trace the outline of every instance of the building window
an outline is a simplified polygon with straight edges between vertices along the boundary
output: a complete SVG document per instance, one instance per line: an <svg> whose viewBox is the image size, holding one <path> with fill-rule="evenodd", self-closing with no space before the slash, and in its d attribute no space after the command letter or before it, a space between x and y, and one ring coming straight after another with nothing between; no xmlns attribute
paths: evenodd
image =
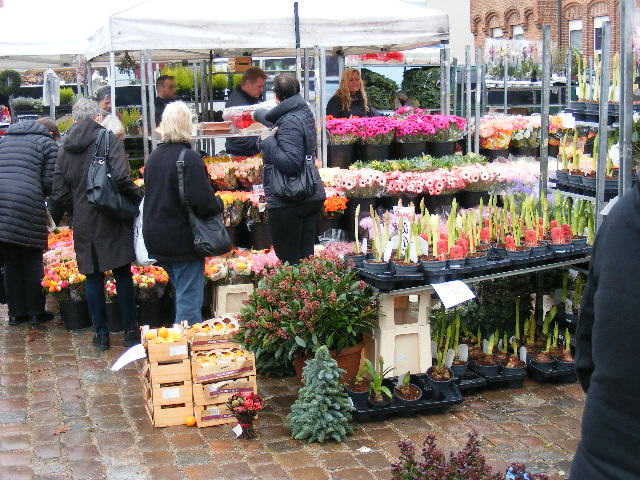
<svg viewBox="0 0 640 480"><path fill-rule="evenodd" d="M609 16L603 16L601 17L594 17L593 22L594 20L594 51L601 52L602 46L602 40L603 24L609 20Z"/></svg>
<svg viewBox="0 0 640 480"><path fill-rule="evenodd" d="M524 31L522 26L520 25L515 25L513 26L512 27L512 39L516 40L520 40L524 39Z"/></svg>
<svg viewBox="0 0 640 480"><path fill-rule="evenodd" d="M497 28L492 28L491 33L492 31L492 38L503 38L503 32L502 28L496 27Z"/></svg>
<svg viewBox="0 0 640 480"><path fill-rule="evenodd" d="M578 50L582 52L582 20L570 20L569 23L569 46Z"/></svg>

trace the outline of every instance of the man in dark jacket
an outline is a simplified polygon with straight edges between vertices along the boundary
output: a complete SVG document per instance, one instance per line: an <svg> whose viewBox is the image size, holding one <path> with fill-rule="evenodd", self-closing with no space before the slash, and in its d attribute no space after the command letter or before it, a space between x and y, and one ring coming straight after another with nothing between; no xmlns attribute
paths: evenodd
<svg viewBox="0 0 640 480"><path fill-rule="evenodd" d="M109 333L106 324L106 310L104 294L104 272L111 270L116 281L117 296L120 318L124 327L124 345L129 346L139 342L135 305L135 297L130 265L135 258L133 243L133 220L121 220L110 217L89 204L87 196L87 177L99 132L105 129L97 122L101 119L98 104L88 99L80 99L74 104L72 116L75 122L65 136L58 157L55 170L53 191L51 198L57 207L52 214L55 222L64 212L67 205L72 204L74 216L73 227L74 246L79 272L86 275L85 289L91 315L96 332L93 344L102 349L108 349L110 345ZM129 165L125 158L123 144L115 135L107 134L102 141L109 141L110 150L108 163L112 170L112 177L121 192L133 201L140 202L141 190L131 180Z"/></svg>
<svg viewBox="0 0 640 480"><path fill-rule="evenodd" d="M230 94L225 107L231 107L256 104L260 102L264 89L267 76L259 67L250 67L243 75L240 86L234 89ZM254 156L260 152L257 146L258 137L242 137L240 138L227 138L225 146L227 153L238 156Z"/></svg>
<svg viewBox="0 0 640 480"><path fill-rule="evenodd" d="M39 122L25 121L10 126L6 136L0 138L0 257L4 257L4 278L10 318L9 323L13 325L25 322L31 318L34 322L50 319L44 310L45 298L41 285L43 274L43 251L47 249L48 221L44 198L50 194L58 146L49 135L48 129Z"/></svg>
<svg viewBox="0 0 640 480"><path fill-rule="evenodd" d="M167 105L176 100L176 84L173 76L165 75L161 75L156 81L156 87L157 95L154 101L155 113L155 118L156 128L160 125L162 119L162 115Z"/></svg>
<svg viewBox="0 0 640 480"><path fill-rule="evenodd" d="M640 311L640 277L638 270L640 263L640 249L634 247L640 244L640 191L637 185L631 191L624 195L612 209L596 236L590 267L589 276L581 307L576 339L576 371L582 387L587 394L582 423L582 433L570 474L571 480L640 480L640 384L637 373L640 341L640 323L637 318Z"/></svg>
<svg viewBox="0 0 640 480"><path fill-rule="evenodd" d="M315 190L311 196L301 201L287 201L275 196L271 190L271 178L275 169L286 175L293 176L301 174L307 157L315 157L316 143L316 133L315 122L312 112L300 94L300 85L296 78L288 74L279 74L274 81L274 91L278 105L269 111L257 110L254 116L256 120L268 126L273 125L277 130L275 134L259 141L264 163L263 182L269 216L269 224L275 252L281 261L296 265L302 259L313 254L316 232L317 218L326 196L317 168L313 167Z"/></svg>

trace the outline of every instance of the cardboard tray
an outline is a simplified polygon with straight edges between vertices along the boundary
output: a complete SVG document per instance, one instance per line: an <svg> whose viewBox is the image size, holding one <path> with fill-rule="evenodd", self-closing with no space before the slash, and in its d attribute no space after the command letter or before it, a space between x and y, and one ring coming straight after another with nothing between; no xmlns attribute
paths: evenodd
<svg viewBox="0 0 640 480"><path fill-rule="evenodd" d="M184 359L189 357L188 342L185 330L180 327L173 327L169 329L180 333L182 336L178 341L167 343L158 343L146 340L145 336L147 332L156 332L160 329L154 329L144 326L141 328L141 342L145 347L149 362L160 362Z"/></svg>
<svg viewBox="0 0 640 480"><path fill-rule="evenodd" d="M245 351L245 355L236 359L231 362L221 362L202 364L196 360L201 356L206 356L209 352L195 352L192 358L192 378L194 383L211 382L256 375L255 362L255 355L251 352ZM214 350L210 352L225 351L224 350Z"/></svg>
<svg viewBox="0 0 640 480"><path fill-rule="evenodd" d="M478 372L474 370L474 365L470 363L469 367L474 373L482 377L486 380L487 384L504 384L509 387L516 388L521 387L524 379L527 377L527 369L525 368L522 372L518 373L510 374L503 374L503 368L504 367L500 366L498 375L490 376L485 376Z"/></svg>
<svg viewBox="0 0 640 480"><path fill-rule="evenodd" d="M192 383L194 404L198 406L214 404L223 404L235 394L248 392L257 393L257 385L255 376L246 377L205 384L197 383Z"/></svg>
<svg viewBox="0 0 640 480"><path fill-rule="evenodd" d="M175 361L162 363L156 362L145 362L143 369L143 375L151 385L156 385L186 381L191 381L191 364L188 358Z"/></svg>
<svg viewBox="0 0 640 480"><path fill-rule="evenodd" d="M205 406L199 405L195 406L194 411L196 423L199 428L226 424L237 423L235 416L231 412L225 404L214 404Z"/></svg>

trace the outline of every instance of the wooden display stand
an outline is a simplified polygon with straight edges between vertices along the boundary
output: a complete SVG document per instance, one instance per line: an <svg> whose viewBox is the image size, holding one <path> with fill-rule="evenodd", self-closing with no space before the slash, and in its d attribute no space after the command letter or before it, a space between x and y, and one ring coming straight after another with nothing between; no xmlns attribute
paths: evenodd
<svg viewBox="0 0 640 480"><path fill-rule="evenodd" d="M367 356L372 361L379 356L383 357L385 367L391 367L395 369L394 375L400 375L408 371L413 374L424 373L432 364L429 314L431 303L431 291L418 293L418 310L411 307L408 295L402 296L395 296L387 294L380 294L380 310L378 326L374 330L373 341L366 342Z"/></svg>
<svg viewBox="0 0 640 480"><path fill-rule="evenodd" d="M229 313L239 313L243 306L242 302L248 298L253 293L254 289L253 284L239 284L237 285L216 285L214 288L213 303L212 310L216 316L222 316Z"/></svg>

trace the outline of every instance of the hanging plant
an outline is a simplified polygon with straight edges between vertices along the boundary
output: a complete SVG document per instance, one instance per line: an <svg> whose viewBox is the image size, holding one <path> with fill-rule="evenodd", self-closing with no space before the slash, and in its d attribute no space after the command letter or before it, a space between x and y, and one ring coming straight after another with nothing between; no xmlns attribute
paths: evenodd
<svg viewBox="0 0 640 480"><path fill-rule="evenodd" d="M137 62L129 54L126 50L120 59L117 65L118 71L122 74L126 74L130 76L135 72L135 70L138 66Z"/></svg>
<svg viewBox="0 0 640 480"><path fill-rule="evenodd" d="M13 70L5 70L0 73L0 94L6 96L12 95L17 92L21 85L22 80L20 75L17 71Z"/></svg>

